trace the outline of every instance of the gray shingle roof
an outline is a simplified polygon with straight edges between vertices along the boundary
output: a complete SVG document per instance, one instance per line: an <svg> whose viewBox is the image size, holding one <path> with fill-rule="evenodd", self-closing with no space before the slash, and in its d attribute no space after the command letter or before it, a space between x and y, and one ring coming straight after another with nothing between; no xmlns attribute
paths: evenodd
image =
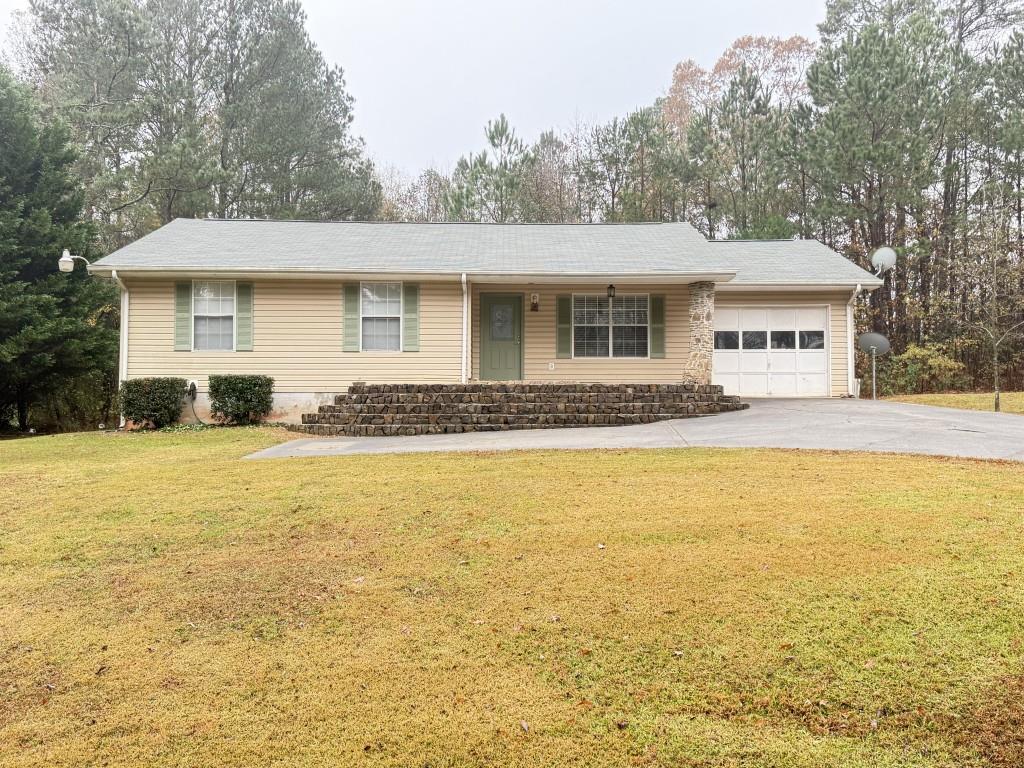
<svg viewBox="0 0 1024 768"><path fill-rule="evenodd" d="M708 241L715 255L714 262L737 271L737 275L729 285L771 285L775 284L796 285L861 284L866 288L879 286L882 282L876 277L818 241L809 240L724 240Z"/></svg>
<svg viewBox="0 0 1024 768"><path fill-rule="evenodd" d="M709 243L691 225L680 223L565 225L543 224L439 224L178 219L92 264L90 270L98 273L142 271L191 272L208 271L245 272L457 274L484 275L719 275L724 281L734 275L744 282L867 283L872 277L816 241L782 241L771 243ZM804 270L795 263L807 259Z"/></svg>

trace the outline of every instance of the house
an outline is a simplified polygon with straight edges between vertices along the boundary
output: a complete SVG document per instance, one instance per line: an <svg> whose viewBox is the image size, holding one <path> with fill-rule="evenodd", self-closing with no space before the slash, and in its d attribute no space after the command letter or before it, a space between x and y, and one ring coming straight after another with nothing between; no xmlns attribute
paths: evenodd
<svg viewBox="0 0 1024 768"><path fill-rule="evenodd" d="M533 225L381 223L179 219L88 266L91 274L112 277L122 289L121 378L174 375L198 381L200 408L210 373L261 373L275 377L275 419L288 420L331 400L354 382L409 384L453 384L491 381L629 383L714 383L739 396L847 396L854 388L853 302L860 292L877 288L881 281L815 240L708 241L686 223Z"/></svg>

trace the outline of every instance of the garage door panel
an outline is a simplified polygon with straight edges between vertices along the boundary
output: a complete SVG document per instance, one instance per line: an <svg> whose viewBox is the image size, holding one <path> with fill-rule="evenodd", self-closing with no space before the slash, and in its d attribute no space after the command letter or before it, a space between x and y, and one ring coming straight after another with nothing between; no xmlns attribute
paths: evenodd
<svg viewBox="0 0 1024 768"><path fill-rule="evenodd" d="M809 308L796 309L796 324L799 330L824 330L826 320L824 311L819 308L815 309Z"/></svg>
<svg viewBox="0 0 1024 768"><path fill-rule="evenodd" d="M765 373L769 372L768 359L768 352L754 352L742 352L740 355L740 372Z"/></svg>
<svg viewBox="0 0 1024 768"><path fill-rule="evenodd" d="M781 396L794 395L798 394L798 377L796 373L787 374L773 372L770 379L770 389L769 394L775 396Z"/></svg>
<svg viewBox="0 0 1024 768"><path fill-rule="evenodd" d="M739 320L742 330L768 330L768 311L765 309L751 309L745 308L740 310L740 315Z"/></svg>
<svg viewBox="0 0 1024 768"><path fill-rule="evenodd" d="M827 363L825 351L802 351L799 353L799 371L803 373L826 373L827 369Z"/></svg>
<svg viewBox="0 0 1024 768"><path fill-rule="evenodd" d="M749 396L764 396L769 394L768 385L768 374L750 374L744 373L739 375L740 381L738 391Z"/></svg>
<svg viewBox="0 0 1024 768"><path fill-rule="evenodd" d="M796 373L798 370L798 353L794 352L787 352L773 351L770 356L770 370L773 375L777 373Z"/></svg>
<svg viewBox="0 0 1024 768"><path fill-rule="evenodd" d="M724 394L737 394L740 390L740 377L738 373L723 373L715 372L712 380L713 384L723 387Z"/></svg>
<svg viewBox="0 0 1024 768"><path fill-rule="evenodd" d="M728 373L737 373L740 369L740 364L739 362L740 356L738 352L729 352L715 351L713 361L713 367L715 372Z"/></svg>
<svg viewBox="0 0 1024 768"><path fill-rule="evenodd" d="M797 309L773 309L769 310L769 320L772 329L785 330L795 330L797 321Z"/></svg>
<svg viewBox="0 0 1024 768"><path fill-rule="evenodd" d="M824 393L827 393L827 378L824 373L818 374L813 374L801 373L797 380L797 395L820 396Z"/></svg>
<svg viewBox="0 0 1024 768"><path fill-rule="evenodd" d="M713 326L715 330L739 330L740 325L739 318L739 312L737 309L723 308L720 309L716 308L714 316L714 321Z"/></svg>
<svg viewBox="0 0 1024 768"><path fill-rule="evenodd" d="M714 324L715 330L739 331L740 340L733 339L732 344L739 344L740 350L724 349L715 351L713 357L713 380L731 394L746 396L827 396L829 392L828 365L828 310L824 307L733 306L717 309ZM823 346L817 349L804 349L807 338ZM800 337L801 332L816 332L812 337Z"/></svg>

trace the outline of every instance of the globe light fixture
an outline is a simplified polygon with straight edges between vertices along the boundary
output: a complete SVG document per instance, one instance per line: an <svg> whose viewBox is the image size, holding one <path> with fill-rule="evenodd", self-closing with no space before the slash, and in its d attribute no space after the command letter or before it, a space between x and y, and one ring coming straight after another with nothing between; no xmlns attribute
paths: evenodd
<svg viewBox="0 0 1024 768"><path fill-rule="evenodd" d="M70 254L69 250L65 248L63 251L61 256L58 261L59 270L64 273L69 273L73 271L75 265L74 263L76 259L88 264L88 261L83 257Z"/></svg>

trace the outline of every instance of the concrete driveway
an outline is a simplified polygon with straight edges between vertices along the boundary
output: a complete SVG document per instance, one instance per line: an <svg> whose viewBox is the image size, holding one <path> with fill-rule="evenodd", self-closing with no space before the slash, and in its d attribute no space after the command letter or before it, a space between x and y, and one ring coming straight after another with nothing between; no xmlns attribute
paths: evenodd
<svg viewBox="0 0 1024 768"><path fill-rule="evenodd" d="M826 399L752 400L749 410L703 418L685 419L624 427L576 428L394 437L297 439L250 455L249 459L443 451L486 451L536 449L599 449L709 447L760 447L891 452L1024 461L1024 416L979 412L881 401Z"/></svg>

